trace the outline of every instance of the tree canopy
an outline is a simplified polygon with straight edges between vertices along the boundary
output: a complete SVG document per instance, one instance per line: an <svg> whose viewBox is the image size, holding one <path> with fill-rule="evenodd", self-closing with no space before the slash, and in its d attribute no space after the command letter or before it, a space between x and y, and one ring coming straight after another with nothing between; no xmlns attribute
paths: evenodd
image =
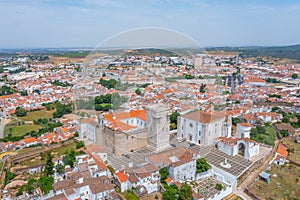
<svg viewBox="0 0 300 200"><path fill-rule="evenodd" d="M47 155L47 159L46 164L44 170L44 171L46 175L46 176L50 176L54 174L54 169L53 171L54 163L52 161L52 157L50 152L48 152Z"/></svg>
<svg viewBox="0 0 300 200"><path fill-rule="evenodd" d="M200 158L196 160L196 173L201 173L206 171L210 169L211 169L211 167L207 162L205 159L206 158Z"/></svg>
<svg viewBox="0 0 300 200"><path fill-rule="evenodd" d="M19 107L16 107L16 109L15 114L19 117L26 116L27 115L27 111L23 108Z"/></svg>
<svg viewBox="0 0 300 200"><path fill-rule="evenodd" d="M115 88L115 87L118 83L118 81L114 79L104 80L106 79L101 78L99 82L100 84L108 89Z"/></svg>
<svg viewBox="0 0 300 200"><path fill-rule="evenodd" d="M68 114L72 112L72 104L64 105L59 102L56 102L55 107L56 105L56 110L53 114L53 118L59 118L63 116L64 114Z"/></svg>

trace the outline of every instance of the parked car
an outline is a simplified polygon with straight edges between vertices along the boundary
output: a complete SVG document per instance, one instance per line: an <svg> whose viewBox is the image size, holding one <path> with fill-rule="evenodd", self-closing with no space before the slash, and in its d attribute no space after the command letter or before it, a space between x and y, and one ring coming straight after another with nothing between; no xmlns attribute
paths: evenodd
<svg viewBox="0 0 300 200"><path fill-rule="evenodd" d="M177 147L175 146L177 145L172 143L171 146L173 147Z"/></svg>
<svg viewBox="0 0 300 200"><path fill-rule="evenodd" d="M190 143L189 145L190 147L195 146L195 143Z"/></svg>
<svg viewBox="0 0 300 200"><path fill-rule="evenodd" d="M126 158L130 158L130 155L126 154L125 155Z"/></svg>

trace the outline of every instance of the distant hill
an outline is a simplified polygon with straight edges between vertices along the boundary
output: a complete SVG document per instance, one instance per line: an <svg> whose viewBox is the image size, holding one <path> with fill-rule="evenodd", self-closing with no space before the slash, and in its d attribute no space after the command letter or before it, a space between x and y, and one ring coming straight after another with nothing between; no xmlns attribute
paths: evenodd
<svg viewBox="0 0 300 200"><path fill-rule="evenodd" d="M241 52L241 56L246 58L248 57L267 56L279 58L287 58L297 60L299 64L300 62L300 44L296 44L298 45L282 46L255 46L235 47L217 47L207 48L206 50L220 51Z"/></svg>
<svg viewBox="0 0 300 200"><path fill-rule="evenodd" d="M111 55L151 55L156 56L160 55L169 56L188 55L194 54L205 53L205 51L213 51L236 52L240 52L241 57L247 58L252 57L262 56L280 58L286 58L295 60L300 64L300 44L296 45L284 46L250 46L232 47L228 46L222 47L211 47L203 49L160 49L150 48L130 50L131 51L119 49L111 50L97 50L94 52L101 53L105 53ZM44 49L0 49L0 57L10 57L29 54L36 55L50 55L67 57L74 58L78 57L82 58L88 55L93 48L84 48L81 49L77 48L68 48L56 49L46 48Z"/></svg>

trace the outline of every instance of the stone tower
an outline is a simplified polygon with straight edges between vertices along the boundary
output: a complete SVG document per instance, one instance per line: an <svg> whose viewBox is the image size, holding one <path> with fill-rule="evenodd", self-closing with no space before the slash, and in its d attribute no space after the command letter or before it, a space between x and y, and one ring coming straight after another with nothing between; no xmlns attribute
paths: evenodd
<svg viewBox="0 0 300 200"><path fill-rule="evenodd" d="M156 152L158 152L164 150L169 147L169 126L170 124L169 117L171 113L169 107L165 105L160 104L156 104L154 105L148 106L146 109L146 116L147 136L148 148Z"/></svg>

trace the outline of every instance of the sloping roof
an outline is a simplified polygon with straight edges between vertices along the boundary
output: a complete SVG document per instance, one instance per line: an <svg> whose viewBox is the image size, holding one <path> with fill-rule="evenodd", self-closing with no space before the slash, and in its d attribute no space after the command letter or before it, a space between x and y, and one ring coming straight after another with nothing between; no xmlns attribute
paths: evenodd
<svg viewBox="0 0 300 200"><path fill-rule="evenodd" d="M287 157L288 156L288 152L287 149L288 149L285 145L281 144L280 145L279 143L278 148L276 153L284 157Z"/></svg>
<svg viewBox="0 0 300 200"><path fill-rule="evenodd" d="M146 110L142 109L143 110L132 110L128 112L114 113L107 113L103 115L104 119L109 122L108 128L115 130L122 130L126 131L136 127L123 122L121 120L133 118L137 118L143 120L141 121L146 121Z"/></svg>
<svg viewBox="0 0 300 200"><path fill-rule="evenodd" d="M173 178L169 177L164 180L168 183L169 183L173 180L171 179Z"/></svg>
<svg viewBox="0 0 300 200"><path fill-rule="evenodd" d="M270 174L264 171L260 173L259 176L264 179L269 179L270 175Z"/></svg>
<svg viewBox="0 0 300 200"><path fill-rule="evenodd" d="M125 174L121 171L117 172L115 172L115 176L116 175L118 179L121 183L126 182L127 179L126 174Z"/></svg>
<svg viewBox="0 0 300 200"><path fill-rule="evenodd" d="M27 144L30 143L34 142L36 139L37 138L32 137L30 138L23 139L23 142Z"/></svg>
<svg viewBox="0 0 300 200"><path fill-rule="evenodd" d="M181 117L196 121L207 124L208 123L209 123L220 120L226 117L225 113L220 112L216 111L204 111L200 110L198 111L192 112L184 115Z"/></svg>

